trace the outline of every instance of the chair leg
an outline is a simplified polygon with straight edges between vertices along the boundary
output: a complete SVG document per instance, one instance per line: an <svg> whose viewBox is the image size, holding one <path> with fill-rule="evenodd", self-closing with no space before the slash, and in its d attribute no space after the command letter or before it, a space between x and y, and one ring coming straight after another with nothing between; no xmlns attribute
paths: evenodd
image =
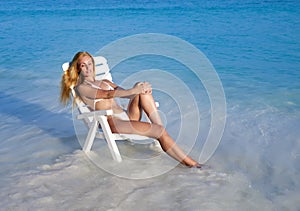
<svg viewBox="0 0 300 211"><path fill-rule="evenodd" d="M95 137L98 124L98 121L96 120L95 119L92 123L87 136L83 147L83 151L85 152L89 152L91 150Z"/></svg>
<svg viewBox="0 0 300 211"><path fill-rule="evenodd" d="M116 143L114 135L113 135L107 120L107 117L105 116L100 116L99 119L99 121L101 125L104 135L107 141L108 146L114 160L118 161L116 162L121 162L122 160L119 150Z"/></svg>

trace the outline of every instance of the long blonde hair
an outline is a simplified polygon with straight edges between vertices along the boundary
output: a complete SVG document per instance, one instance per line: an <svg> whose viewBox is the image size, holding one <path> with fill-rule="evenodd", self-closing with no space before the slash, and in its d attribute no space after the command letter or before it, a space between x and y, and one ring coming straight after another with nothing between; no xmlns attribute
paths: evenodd
<svg viewBox="0 0 300 211"><path fill-rule="evenodd" d="M77 85L78 83L80 71L79 66L79 61L82 57L87 56L88 56L92 59L93 65L93 69L95 74L95 63L93 58L92 55L87 52L79 52L77 53L76 53L71 62L69 67L64 73L62 76L61 83L61 88L60 101L66 106L70 99L70 96L71 88Z"/></svg>

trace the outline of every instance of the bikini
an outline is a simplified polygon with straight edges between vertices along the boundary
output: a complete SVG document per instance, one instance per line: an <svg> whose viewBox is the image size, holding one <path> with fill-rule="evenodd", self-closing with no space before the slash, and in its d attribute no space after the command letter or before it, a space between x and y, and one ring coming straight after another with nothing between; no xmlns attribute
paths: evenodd
<svg viewBox="0 0 300 211"><path fill-rule="evenodd" d="M122 120L128 120L126 121L130 120L126 112L124 111L120 113L113 113L112 116L118 118ZM99 89L104 90L101 87L94 84L86 80L83 82L85 82L91 86L92 87L96 89ZM114 88L104 81L101 81L101 83L105 83L109 88L108 90L114 90ZM95 100L94 101L94 108L95 106L96 103L101 101L105 99L97 99Z"/></svg>

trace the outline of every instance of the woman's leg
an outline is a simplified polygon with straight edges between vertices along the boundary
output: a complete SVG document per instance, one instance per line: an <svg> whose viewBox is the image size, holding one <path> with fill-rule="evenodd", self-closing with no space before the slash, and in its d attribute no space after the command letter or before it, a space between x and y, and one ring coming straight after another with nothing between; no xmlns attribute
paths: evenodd
<svg viewBox="0 0 300 211"><path fill-rule="evenodd" d="M188 166L193 167L193 166L198 167L202 167L198 163L184 153L168 134L163 126L156 124L152 124L144 122L134 121L125 121L115 118L109 118L108 121L110 125L112 132L116 133L133 134L137 134L155 138L159 141L161 145L163 150L172 157L182 163Z"/></svg>
<svg viewBox="0 0 300 211"><path fill-rule="evenodd" d="M152 94L139 94L141 95L137 95L130 100L127 111L128 115L131 120L135 120L138 121L140 120L142 116L142 112L145 111L146 114L149 118L152 123L160 125L163 125L158 111L154 100Z"/></svg>

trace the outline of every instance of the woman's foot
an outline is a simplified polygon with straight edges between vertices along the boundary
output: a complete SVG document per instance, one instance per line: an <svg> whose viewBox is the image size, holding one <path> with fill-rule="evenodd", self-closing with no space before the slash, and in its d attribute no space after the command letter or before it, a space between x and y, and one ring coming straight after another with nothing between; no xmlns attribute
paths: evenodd
<svg viewBox="0 0 300 211"><path fill-rule="evenodd" d="M182 161L181 163L187 166L187 167L194 168L199 168L199 169L203 167L203 166L204 165L200 164L189 157L188 158Z"/></svg>
<svg viewBox="0 0 300 211"><path fill-rule="evenodd" d="M197 163L194 165L190 167L193 168L198 168L200 169L204 166L201 164Z"/></svg>

